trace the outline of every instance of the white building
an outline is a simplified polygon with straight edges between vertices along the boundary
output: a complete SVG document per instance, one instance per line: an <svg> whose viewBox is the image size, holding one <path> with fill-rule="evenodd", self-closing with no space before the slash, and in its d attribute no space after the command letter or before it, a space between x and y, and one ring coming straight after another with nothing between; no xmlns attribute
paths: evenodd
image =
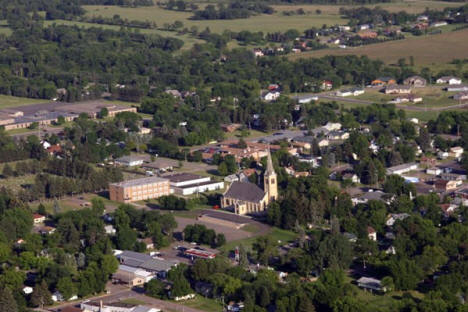
<svg viewBox="0 0 468 312"><path fill-rule="evenodd" d="M327 124L322 127L323 128L324 128L329 131L340 130L342 127L341 123L336 123L328 122Z"/></svg>
<svg viewBox="0 0 468 312"><path fill-rule="evenodd" d="M408 172L415 170L417 170L419 167L417 163L413 162L414 163L409 163L391 167L387 168L386 173L389 175L395 174L397 175L401 175Z"/></svg>
<svg viewBox="0 0 468 312"><path fill-rule="evenodd" d="M395 214L390 214L390 215L386 222L386 225L390 227L394 225L394 223L398 220L403 220L410 216L408 213L393 213Z"/></svg>
<svg viewBox="0 0 468 312"><path fill-rule="evenodd" d="M224 188L224 181L212 181L210 177L202 176L189 173L179 173L175 174L169 175L163 177L169 179L171 188L174 190L174 193L182 195L190 195L198 193L210 191L219 190Z"/></svg>
<svg viewBox="0 0 468 312"><path fill-rule="evenodd" d="M463 83L461 82L463 81L459 78L451 76L445 76L438 78L436 81L437 84L444 84L455 85Z"/></svg>
<svg viewBox="0 0 468 312"><path fill-rule="evenodd" d="M263 97L264 101L270 102L273 101L277 100L280 96L280 92L278 91L267 92Z"/></svg>
<svg viewBox="0 0 468 312"><path fill-rule="evenodd" d="M433 175L440 175L442 173L442 169L437 167L433 167L431 168L427 168L426 170L426 174Z"/></svg>
<svg viewBox="0 0 468 312"><path fill-rule="evenodd" d="M449 154L449 158L450 157L458 158L461 157L464 151L463 147L457 146L455 147L450 148Z"/></svg>
<svg viewBox="0 0 468 312"><path fill-rule="evenodd" d="M142 157L134 156L124 156L115 160L116 163L120 165L130 167L139 166L143 164L144 160Z"/></svg>

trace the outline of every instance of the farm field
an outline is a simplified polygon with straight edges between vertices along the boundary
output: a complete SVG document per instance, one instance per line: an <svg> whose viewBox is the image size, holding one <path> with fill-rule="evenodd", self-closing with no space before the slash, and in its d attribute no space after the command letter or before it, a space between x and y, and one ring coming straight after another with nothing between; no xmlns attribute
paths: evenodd
<svg viewBox="0 0 468 312"><path fill-rule="evenodd" d="M311 27L320 27L324 24L332 25L346 23L346 20L341 18L337 12L332 14L316 14L314 10L305 15L284 16L281 11L285 10L284 7L274 7L279 11L271 15L262 15L256 16L246 19L224 20L205 20L199 21L190 19L192 12L179 12L166 10L157 6L147 7L127 8L114 6L92 5L83 6L87 12L86 16L95 16L112 17L117 14L124 18L131 20L153 21L159 26L161 26L166 23L172 23L178 20L183 22L185 27L197 26L201 32L208 26L212 32L221 33L226 30L239 31L245 30L269 32L282 31L290 29L295 29L302 31ZM295 10L303 6L294 6ZM336 7L337 11L340 8Z"/></svg>
<svg viewBox="0 0 468 312"><path fill-rule="evenodd" d="M413 56L416 65L429 65L439 63L447 63L456 58L461 59L466 58L468 49L468 29L464 29L458 31L428 36L416 37L409 39L386 42L345 49L327 49L291 55L290 58L294 59L312 57L321 57L327 55L366 55L371 58L381 60L388 64L393 64L403 57Z"/></svg>
<svg viewBox="0 0 468 312"><path fill-rule="evenodd" d="M15 107L33 104L42 103L47 102L47 100L41 99L36 99L19 97L3 95L0 95L0 109L5 108Z"/></svg>

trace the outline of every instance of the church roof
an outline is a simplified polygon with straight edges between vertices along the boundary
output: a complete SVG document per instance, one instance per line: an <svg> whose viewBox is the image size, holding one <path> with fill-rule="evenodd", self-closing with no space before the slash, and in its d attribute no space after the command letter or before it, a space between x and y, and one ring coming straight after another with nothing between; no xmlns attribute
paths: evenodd
<svg viewBox="0 0 468 312"><path fill-rule="evenodd" d="M248 182L242 182L235 181L231 185L227 191L224 195L224 197L229 198L250 202L260 202L265 196L265 192L255 184Z"/></svg>

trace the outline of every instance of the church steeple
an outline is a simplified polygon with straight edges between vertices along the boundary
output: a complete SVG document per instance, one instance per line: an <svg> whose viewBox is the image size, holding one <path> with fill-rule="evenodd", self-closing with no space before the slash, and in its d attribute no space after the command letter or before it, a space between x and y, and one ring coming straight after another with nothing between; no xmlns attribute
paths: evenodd
<svg viewBox="0 0 468 312"><path fill-rule="evenodd" d="M276 200L278 196L277 183L277 176L273 166L270 150L268 147L267 161L267 165L266 169L264 173L264 189L265 193L267 193L268 202L273 201L271 200Z"/></svg>

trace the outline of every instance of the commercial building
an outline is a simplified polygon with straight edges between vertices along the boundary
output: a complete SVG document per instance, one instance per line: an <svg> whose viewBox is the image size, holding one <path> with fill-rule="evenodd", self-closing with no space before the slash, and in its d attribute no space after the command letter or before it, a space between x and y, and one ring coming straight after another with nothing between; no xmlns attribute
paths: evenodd
<svg viewBox="0 0 468 312"><path fill-rule="evenodd" d="M170 181L170 185L174 193L182 195L191 195L197 193L222 189L224 188L224 182L214 181L211 180L211 177L202 176L194 174L188 173L179 173L175 174L169 175L163 177Z"/></svg>
<svg viewBox="0 0 468 312"><path fill-rule="evenodd" d="M115 161L117 164L125 166L130 167L138 166L143 164L144 160L142 157L134 156L124 156L115 160Z"/></svg>
<svg viewBox="0 0 468 312"><path fill-rule="evenodd" d="M124 251L116 256L117 257L121 265L139 269L148 272L152 273L161 278L165 278L169 270L173 267L178 265L178 261L171 261L156 257L153 257L147 254L130 251Z"/></svg>
<svg viewBox="0 0 468 312"><path fill-rule="evenodd" d="M214 259L216 256L216 254L212 252L204 250L202 250L191 248L192 249L188 249L183 253L188 257L189 257L193 259L195 258L208 259Z"/></svg>
<svg viewBox="0 0 468 312"><path fill-rule="evenodd" d="M397 175L401 175L408 172L415 170L416 170L419 168L418 164L413 162L414 163L409 163L391 167L387 168L386 172L387 172L388 175L396 174Z"/></svg>
<svg viewBox="0 0 468 312"><path fill-rule="evenodd" d="M112 279L121 283L131 286L143 285L143 284L148 282L156 276L152 273L138 268L131 267L126 265L119 265L118 270L112 275Z"/></svg>
<svg viewBox="0 0 468 312"><path fill-rule="evenodd" d="M117 183L113 183L109 184L109 195L111 200L125 203L142 200L152 199L171 194L169 180L162 178L152 176L154 177L148 177L125 181Z"/></svg>

